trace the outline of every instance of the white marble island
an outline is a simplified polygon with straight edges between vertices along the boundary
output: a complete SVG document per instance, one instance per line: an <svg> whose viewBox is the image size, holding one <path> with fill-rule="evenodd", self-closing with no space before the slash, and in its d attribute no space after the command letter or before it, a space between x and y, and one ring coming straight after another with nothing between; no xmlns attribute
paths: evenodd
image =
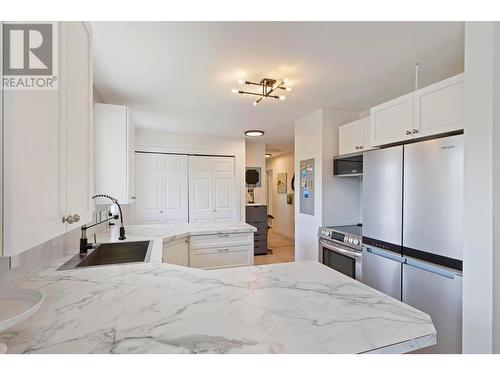
<svg viewBox="0 0 500 375"><path fill-rule="evenodd" d="M46 302L32 319L0 335L0 341L6 341L10 353L356 353L377 352L400 353L431 345L436 342L436 332L428 315L391 298L316 262L299 262L273 265L241 267L207 271L157 262L158 258L152 257L152 263L106 266L64 271L55 270L62 262L36 276L21 287L40 289L46 296ZM157 243L166 238L165 229L157 228L155 234L136 228L128 232L130 240L151 237Z"/></svg>

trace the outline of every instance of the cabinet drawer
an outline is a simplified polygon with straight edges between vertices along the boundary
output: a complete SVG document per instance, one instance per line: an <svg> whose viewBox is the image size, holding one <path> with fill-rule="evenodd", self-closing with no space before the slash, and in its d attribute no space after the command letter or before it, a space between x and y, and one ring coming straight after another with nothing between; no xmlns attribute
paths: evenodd
<svg viewBox="0 0 500 375"><path fill-rule="evenodd" d="M238 246L240 247L226 248L216 248L208 250L200 250L190 251L189 260L190 267L206 269L219 268L238 266L251 265L253 258L253 248L250 246Z"/></svg>
<svg viewBox="0 0 500 375"><path fill-rule="evenodd" d="M246 232L244 233L221 234L194 236L190 236L190 249L204 249L222 247L231 247L235 246L248 245L252 243L253 236L253 232Z"/></svg>

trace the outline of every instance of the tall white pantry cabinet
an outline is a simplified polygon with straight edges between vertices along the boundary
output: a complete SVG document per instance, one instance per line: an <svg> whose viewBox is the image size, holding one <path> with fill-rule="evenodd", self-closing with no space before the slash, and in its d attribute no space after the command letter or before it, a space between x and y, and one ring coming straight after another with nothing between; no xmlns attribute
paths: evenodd
<svg viewBox="0 0 500 375"><path fill-rule="evenodd" d="M59 22L58 27L59 89L50 91L25 90L21 91L3 91L1 115L3 139L2 182L2 213L3 229L0 255L5 256L16 255L91 220L92 213L93 175L92 58L92 32L90 26L83 22Z"/></svg>

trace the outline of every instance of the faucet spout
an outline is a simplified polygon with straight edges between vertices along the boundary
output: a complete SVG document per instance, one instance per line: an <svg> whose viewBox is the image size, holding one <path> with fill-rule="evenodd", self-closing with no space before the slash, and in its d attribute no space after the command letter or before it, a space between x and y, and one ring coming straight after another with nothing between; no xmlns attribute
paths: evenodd
<svg viewBox="0 0 500 375"><path fill-rule="evenodd" d="M89 243L86 234L87 229L88 229L113 219L117 219L120 218L121 222L120 230L119 235L119 240L126 240L125 230L123 222L123 217L122 210L120 205L116 199L110 196L102 194L92 196L92 200L93 199L100 197L106 198L110 199L113 203L117 205L120 213L119 215L115 215L108 218L99 222L89 225L84 225L81 227L80 250L80 254L86 254L88 250L96 246L96 244Z"/></svg>

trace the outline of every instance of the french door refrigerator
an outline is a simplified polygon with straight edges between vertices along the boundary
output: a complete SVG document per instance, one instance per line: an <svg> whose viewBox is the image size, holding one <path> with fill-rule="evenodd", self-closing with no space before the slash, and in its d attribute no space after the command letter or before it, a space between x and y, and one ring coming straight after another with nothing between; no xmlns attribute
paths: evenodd
<svg viewBox="0 0 500 375"><path fill-rule="evenodd" d="M364 154L363 207L363 282L429 314L437 330L437 345L421 350L430 353L461 353L462 319L462 207L463 185L463 135L457 135L368 152Z"/></svg>

